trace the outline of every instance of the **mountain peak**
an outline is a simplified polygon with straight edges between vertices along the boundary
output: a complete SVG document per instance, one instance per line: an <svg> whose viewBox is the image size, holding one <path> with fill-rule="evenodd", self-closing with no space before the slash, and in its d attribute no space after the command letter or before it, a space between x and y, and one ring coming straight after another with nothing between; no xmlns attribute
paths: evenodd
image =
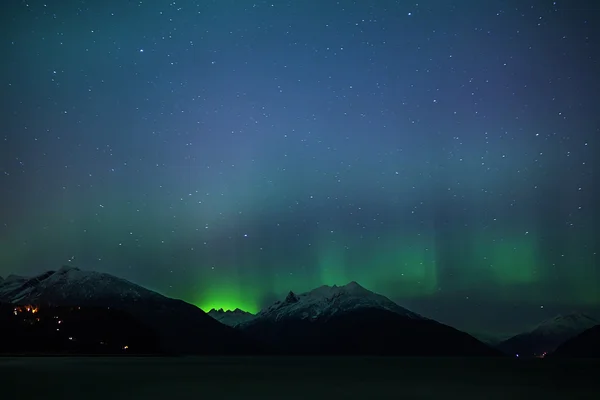
<svg viewBox="0 0 600 400"><path fill-rule="evenodd" d="M295 318L314 320L320 318L329 318L335 314L348 312L359 309L380 309L390 311L411 318L424 318L402 307L401 307L386 297L368 290L363 287L356 282L353 281L343 286L330 286L324 285L312 290L298 295L290 291L284 301L278 301L258 313L256 317L278 320L282 319Z"/></svg>
<svg viewBox="0 0 600 400"><path fill-rule="evenodd" d="M76 268L69 266L64 266L60 269L45 272L36 276L26 278L14 276L10 281L4 281L0 286L0 301L17 305L35 304L44 307L56 306L69 307L76 306L119 310L132 315L140 323L155 331L159 335L165 350L190 354L232 354L240 349L244 352L251 350L255 346L237 332L224 326L208 316L197 307L181 300L169 298L121 278L106 273ZM212 338L208 342L201 338Z"/></svg>
<svg viewBox="0 0 600 400"><path fill-rule="evenodd" d="M80 271L80 269L79 268L68 265L64 265L55 273L67 273L71 271Z"/></svg>
<svg viewBox="0 0 600 400"><path fill-rule="evenodd" d="M291 303L295 303L299 301L299 299L293 291L290 291L286 297L284 301L284 303L290 304Z"/></svg>
<svg viewBox="0 0 600 400"><path fill-rule="evenodd" d="M235 308L234 310L224 310L223 308L215 309L217 308L212 308L212 309L208 311L208 314L212 313L213 314L252 314L239 308Z"/></svg>
<svg viewBox="0 0 600 400"><path fill-rule="evenodd" d="M217 310L213 308L207 314L211 317L220 322L226 325L234 327L244 322L254 319L255 315L249 312L237 308L233 310L228 310L226 311L221 308Z"/></svg>
<svg viewBox="0 0 600 400"><path fill-rule="evenodd" d="M370 292L369 290L365 288L355 281L352 281L342 287L345 288L345 289L355 291L363 291Z"/></svg>
<svg viewBox="0 0 600 400"><path fill-rule="evenodd" d="M562 314L543 321L531 330L516 335L500 343L499 348L506 353L511 355L518 354L531 356L550 353L556 349L561 344L600 323L600 322L589 316L580 312L574 312L567 314Z"/></svg>
<svg viewBox="0 0 600 400"><path fill-rule="evenodd" d="M0 300L11 298L10 302L24 302L35 303L41 301L51 304L91 306L103 305L107 298L117 298L125 302L162 298L163 296L126 280L106 273L84 270L74 267L65 265L57 270L51 270L35 276L26 278L12 275L3 282L0 291Z"/></svg>
<svg viewBox="0 0 600 400"><path fill-rule="evenodd" d="M5 279L4 281L7 282L12 281L23 280L28 279L24 277L19 275L13 274L9 274Z"/></svg>
<svg viewBox="0 0 600 400"><path fill-rule="evenodd" d="M600 323L599 321L581 312L573 312L568 314L560 314L552 318L543 321L531 332L542 333L546 333L572 330L577 331L582 331Z"/></svg>

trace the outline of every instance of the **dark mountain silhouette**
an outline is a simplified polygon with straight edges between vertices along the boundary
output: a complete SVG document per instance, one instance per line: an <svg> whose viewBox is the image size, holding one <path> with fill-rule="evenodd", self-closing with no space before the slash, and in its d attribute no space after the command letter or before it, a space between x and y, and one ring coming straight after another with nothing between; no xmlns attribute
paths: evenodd
<svg viewBox="0 0 600 400"><path fill-rule="evenodd" d="M2 303L0 307L0 354L109 354L113 355L144 354L163 354L158 335L125 312L109 308L79 307L50 307L38 308L34 306L18 306Z"/></svg>
<svg viewBox="0 0 600 400"><path fill-rule="evenodd" d="M600 325L596 325L562 344L549 356L552 358L600 358Z"/></svg>

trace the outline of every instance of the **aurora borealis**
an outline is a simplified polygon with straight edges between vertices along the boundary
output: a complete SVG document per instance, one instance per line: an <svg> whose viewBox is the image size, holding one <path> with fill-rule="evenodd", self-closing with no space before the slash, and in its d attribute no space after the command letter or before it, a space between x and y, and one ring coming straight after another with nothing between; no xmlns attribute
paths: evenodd
<svg viewBox="0 0 600 400"><path fill-rule="evenodd" d="M34 274L66 264L111 273L204 308L239 308L253 312L291 290L304 291L323 284L345 284L353 280L415 311L460 328L496 332L511 331L573 308L597 315L600 309L598 149L600 132L599 15L595 2L496 0L364 1L200 1L8 1L2 11L0 145L0 274Z"/></svg>

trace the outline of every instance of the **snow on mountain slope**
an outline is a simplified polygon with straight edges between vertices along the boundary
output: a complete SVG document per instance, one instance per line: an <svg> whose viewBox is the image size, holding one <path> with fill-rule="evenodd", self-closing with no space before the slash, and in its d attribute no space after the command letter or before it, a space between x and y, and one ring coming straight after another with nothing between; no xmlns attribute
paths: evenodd
<svg viewBox="0 0 600 400"><path fill-rule="evenodd" d="M0 301L2 301L3 297L6 296L14 290L19 287L29 279L27 278L15 275L10 275L5 279L0 282Z"/></svg>
<svg viewBox="0 0 600 400"><path fill-rule="evenodd" d="M258 313L256 319L270 319L276 321L293 318L314 320L319 319L326 319L336 314L343 313L359 309L374 308L386 310L411 318L425 319L425 318L398 305L386 297L367 290L354 281L344 286L322 286L308 292L297 295L292 292L289 293L284 301L278 301Z"/></svg>
<svg viewBox="0 0 600 400"><path fill-rule="evenodd" d="M600 321L597 320L587 315L580 313L572 313L565 315L559 315L553 318L546 320L541 323L529 333L544 335L578 334L596 325L600 324Z"/></svg>
<svg viewBox="0 0 600 400"><path fill-rule="evenodd" d="M290 292L284 301L280 301L264 309L253 319L236 327L241 330L250 337L262 343L269 343L279 355L302 355L335 356L344 355L377 356L434 356L438 357L447 356L461 357L476 356L496 356L500 353L467 334L433 320L426 318L399 306L384 296L371 292L355 282L342 286L323 286L299 295Z"/></svg>
<svg viewBox="0 0 600 400"><path fill-rule="evenodd" d="M15 276L9 276L4 282L0 283L0 301L15 303L37 303L40 299L45 303L66 304L71 303L79 305L88 304L93 305L93 303L109 299L113 300L127 300L134 301L143 297L164 297L159 294L120 278L108 274L91 271L83 271L74 267L64 266L56 271L49 271L31 278L27 278Z"/></svg>
<svg viewBox="0 0 600 400"><path fill-rule="evenodd" d="M208 315L220 322L224 324L229 326L234 327L242 323L250 321L256 317L254 314L238 309L225 311L222 309L217 310L212 308L208 313Z"/></svg>
<svg viewBox="0 0 600 400"><path fill-rule="evenodd" d="M592 317L579 313L573 313L566 315L560 315L544 321L531 330L514 336L498 344L497 348L501 350L507 354L524 356L528 357L535 356L542 356L555 350L558 346L588 329L600 323Z"/></svg>

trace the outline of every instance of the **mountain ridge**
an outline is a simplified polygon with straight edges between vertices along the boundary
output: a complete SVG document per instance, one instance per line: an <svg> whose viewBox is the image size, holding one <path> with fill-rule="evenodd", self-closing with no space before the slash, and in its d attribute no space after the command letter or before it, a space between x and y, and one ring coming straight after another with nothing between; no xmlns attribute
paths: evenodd
<svg viewBox="0 0 600 400"><path fill-rule="evenodd" d="M226 325L233 327L237 326L241 323L246 322L256 317L256 315L238 308L234 310L223 310L223 308L217 309L212 308L207 314L216 320Z"/></svg>
<svg viewBox="0 0 600 400"><path fill-rule="evenodd" d="M423 356L498 356L498 352L466 333L422 316L396 304L388 298L367 289L354 281L342 286L322 286L300 294L289 292L282 301L278 301L263 309L255 316L238 309L233 311L213 310L211 316L195 306L180 300L172 299L121 278L108 274L65 266L57 270L48 271L30 278L13 277L7 282L0 283L0 301L23 305L30 304L61 306L109 307L127 312L158 333L166 352L178 354L224 355L229 354L334 355ZM219 322L214 316L231 316L248 318L243 322Z"/></svg>
<svg viewBox="0 0 600 400"><path fill-rule="evenodd" d="M368 290L354 281L342 286L330 286L324 285L310 291L298 294L290 291L284 300L276 302L260 311L254 319L235 326L257 340L272 343L279 354L298 355L350 355L373 356L500 356L499 352L466 333L422 316L398 305L386 297Z"/></svg>
<svg viewBox="0 0 600 400"><path fill-rule="evenodd" d="M588 329L558 346L554 352L550 354L550 358L596 358L600 357L600 323Z"/></svg>
<svg viewBox="0 0 600 400"><path fill-rule="evenodd" d="M257 312L255 320L266 319L272 319L276 321L291 318L297 318L314 320L321 318L328 318L340 312L346 312L362 308L378 308L388 310L410 318L425 318L418 314L398 305L386 297L369 290L353 281L343 286L331 285L333 286L323 285L309 291L297 294L291 290L283 301L277 301Z"/></svg>
<svg viewBox="0 0 600 400"><path fill-rule="evenodd" d="M586 314L579 312L573 312L566 314L560 314L542 321L530 330L514 335L498 344L496 347L505 353L510 355L524 357L542 357L554 351L562 344L593 326L600 324L600 322Z"/></svg>
<svg viewBox="0 0 600 400"><path fill-rule="evenodd" d="M177 299L173 299L121 278L109 274L92 271L86 271L72 266L64 266L59 269L48 271L30 278L16 277L7 282L0 283L0 302L23 305L30 304L58 306L112 307L129 313L158 333L162 341L162 345L168 352L191 354L253 354L261 350L255 343L236 330L213 319L196 306Z"/></svg>

